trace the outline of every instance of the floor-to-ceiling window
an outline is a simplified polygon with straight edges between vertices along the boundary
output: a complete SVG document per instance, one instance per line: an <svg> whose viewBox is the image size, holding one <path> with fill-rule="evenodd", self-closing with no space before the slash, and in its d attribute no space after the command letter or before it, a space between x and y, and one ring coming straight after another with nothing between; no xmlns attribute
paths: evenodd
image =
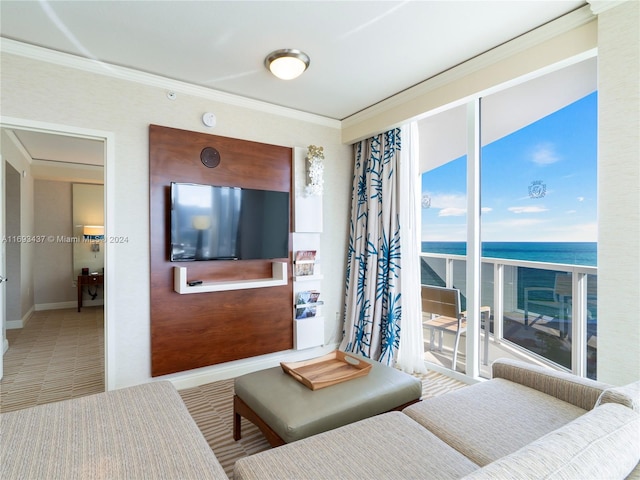
<svg viewBox="0 0 640 480"><path fill-rule="evenodd" d="M597 223L597 163L596 140L597 94L595 90L596 59L592 58L568 67L481 97L481 175L480 190L482 261L479 291L482 305L490 308L492 320L487 326L499 341L510 342L527 353L578 373L594 377L597 354L597 277L596 273ZM420 122L423 194L422 249L423 283L460 287L464 299L464 257L466 253L466 157L458 151L448 159L435 157L445 148L436 146L446 137L438 129L460 132L462 128L454 121L456 108ZM454 141L466 149L466 140L453 137L445 142ZM460 111L458 121L466 121ZM430 141L436 144L424 147Z"/></svg>

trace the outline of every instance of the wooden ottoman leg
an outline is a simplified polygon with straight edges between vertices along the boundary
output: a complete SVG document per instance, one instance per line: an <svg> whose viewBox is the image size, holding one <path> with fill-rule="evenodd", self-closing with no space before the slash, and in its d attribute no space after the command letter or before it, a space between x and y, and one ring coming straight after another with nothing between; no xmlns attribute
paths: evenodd
<svg viewBox="0 0 640 480"><path fill-rule="evenodd" d="M285 444L284 440L263 421L241 398L234 394L234 440L238 441L241 437L241 417L243 417L257 426L264 435L271 446L274 447L280 446Z"/></svg>
<svg viewBox="0 0 640 480"><path fill-rule="evenodd" d="M241 416L238 410L238 402L241 400L234 394L233 401L233 412L234 416L233 433L233 437L235 441L241 440Z"/></svg>

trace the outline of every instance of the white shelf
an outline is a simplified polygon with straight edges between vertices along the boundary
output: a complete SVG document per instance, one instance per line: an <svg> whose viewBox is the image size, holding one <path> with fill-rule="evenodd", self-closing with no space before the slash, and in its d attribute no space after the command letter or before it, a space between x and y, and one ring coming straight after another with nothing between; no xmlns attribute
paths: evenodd
<svg viewBox="0 0 640 480"><path fill-rule="evenodd" d="M323 301L320 301L316 302L301 304L295 304L295 308L305 308L315 306L322 306L324 302Z"/></svg>
<svg viewBox="0 0 640 480"><path fill-rule="evenodd" d="M187 267L174 267L174 289L177 293L181 294L204 293L208 292L225 291L245 289L262 288L286 285L288 284L287 271L287 262L272 262L272 278L266 278L251 280L223 281L217 282L204 282L201 284L193 286L189 286L187 282Z"/></svg>
<svg viewBox="0 0 640 480"><path fill-rule="evenodd" d="M296 282L305 281L322 280L324 275L320 274L315 274L314 275L310 275L294 276L293 278L295 283Z"/></svg>

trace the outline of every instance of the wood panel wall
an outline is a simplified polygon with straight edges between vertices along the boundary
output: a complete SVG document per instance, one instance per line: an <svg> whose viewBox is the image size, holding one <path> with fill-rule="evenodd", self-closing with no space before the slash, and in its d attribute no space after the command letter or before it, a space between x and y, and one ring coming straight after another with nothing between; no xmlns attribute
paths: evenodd
<svg viewBox="0 0 640 480"><path fill-rule="evenodd" d="M283 147L152 125L149 130L150 168L150 238L151 362L152 376L163 375L293 348L293 324L292 313L293 295L291 269L291 233L289 237L289 257L280 261L287 261L289 281L287 286L181 295L173 290L173 266L188 267L188 280L195 279L207 281L246 280L271 277L271 260L170 262L170 182L183 182L290 192L290 228L291 232L292 164L292 149ZM206 147L213 147L220 152L221 163L215 168L208 168L201 162L200 153Z"/></svg>

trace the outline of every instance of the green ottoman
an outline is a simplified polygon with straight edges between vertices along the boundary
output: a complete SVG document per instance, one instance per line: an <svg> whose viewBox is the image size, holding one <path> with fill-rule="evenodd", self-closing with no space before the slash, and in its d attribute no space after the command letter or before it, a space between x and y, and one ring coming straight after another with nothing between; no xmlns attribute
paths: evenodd
<svg viewBox="0 0 640 480"><path fill-rule="evenodd" d="M288 443L392 410L400 410L421 399L422 385L419 379L394 368L360 357L373 365L370 372L365 376L317 390L310 389L283 371L279 366L237 377L234 383L234 439L238 441L241 437L241 416L258 426L272 446L279 446Z"/></svg>

